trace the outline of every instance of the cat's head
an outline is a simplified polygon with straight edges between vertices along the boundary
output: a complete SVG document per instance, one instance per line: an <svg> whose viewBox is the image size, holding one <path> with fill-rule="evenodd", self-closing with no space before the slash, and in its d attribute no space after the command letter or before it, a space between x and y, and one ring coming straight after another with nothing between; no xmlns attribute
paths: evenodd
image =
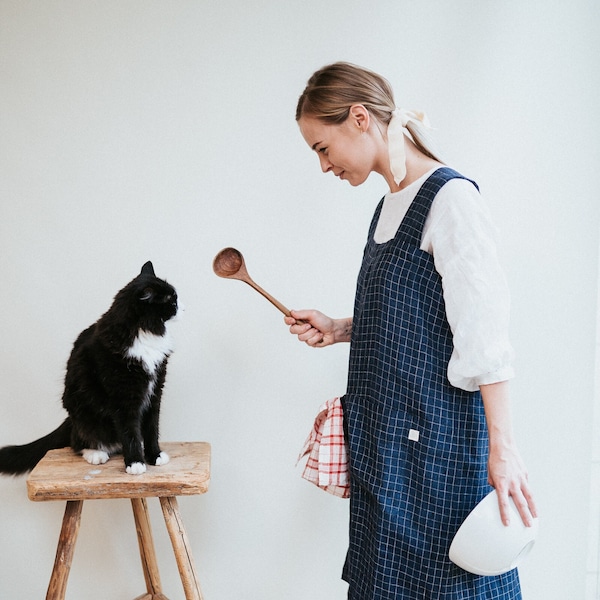
<svg viewBox="0 0 600 600"><path fill-rule="evenodd" d="M164 333L164 323L176 317L179 309L177 292L173 286L156 276L152 264L149 260L143 266L138 276L134 279L117 294L110 313L119 313L119 320L126 320L129 326L142 329L160 335Z"/></svg>

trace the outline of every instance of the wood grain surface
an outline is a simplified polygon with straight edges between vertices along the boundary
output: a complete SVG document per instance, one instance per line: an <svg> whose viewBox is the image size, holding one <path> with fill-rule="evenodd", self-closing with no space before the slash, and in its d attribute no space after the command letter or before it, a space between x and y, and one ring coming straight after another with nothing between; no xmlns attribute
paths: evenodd
<svg viewBox="0 0 600 600"><path fill-rule="evenodd" d="M27 478L28 497L34 501L103 499L116 498L169 497L202 494L207 491L210 481L210 461L211 451L210 444L206 442L161 442L161 449L169 454L171 462L162 466L148 466L147 471L140 475L126 474L123 460L120 455L116 455L103 465L91 465L69 448L49 451Z"/></svg>

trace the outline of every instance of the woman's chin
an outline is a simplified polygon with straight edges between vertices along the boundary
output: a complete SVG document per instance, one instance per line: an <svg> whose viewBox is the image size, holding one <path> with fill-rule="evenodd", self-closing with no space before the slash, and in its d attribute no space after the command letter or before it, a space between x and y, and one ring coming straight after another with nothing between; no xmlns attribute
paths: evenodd
<svg viewBox="0 0 600 600"><path fill-rule="evenodd" d="M348 176L347 177L345 173L339 178L348 182L351 186L355 187L359 186L366 181L366 177L363 178L354 176L352 177Z"/></svg>

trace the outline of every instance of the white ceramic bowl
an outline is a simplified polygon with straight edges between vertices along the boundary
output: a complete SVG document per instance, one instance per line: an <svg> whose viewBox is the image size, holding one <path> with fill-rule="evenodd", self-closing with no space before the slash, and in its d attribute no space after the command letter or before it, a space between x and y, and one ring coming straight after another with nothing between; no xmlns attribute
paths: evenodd
<svg viewBox="0 0 600 600"><path fill-rule="evenodd" d="M479 575L499 575L514 569L530 551L535 542L539 526L539 520L535 518L532 527L525 527L511 497L510 502L510 525L504 526L501 521L496 491L494 489L472 510L457 532L450 547L449 556L451 561L466 571Z"/></svg>

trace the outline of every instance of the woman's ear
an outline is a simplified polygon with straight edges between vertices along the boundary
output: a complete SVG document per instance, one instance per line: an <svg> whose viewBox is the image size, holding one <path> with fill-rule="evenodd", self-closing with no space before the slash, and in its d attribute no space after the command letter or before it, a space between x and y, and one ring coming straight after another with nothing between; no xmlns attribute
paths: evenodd
<svg viewBox="0 0 600 600"><path fill-rule="evenodd" d="M355 104L350 107L348 119L350 119L350 125L353 127L358 127L362 132L366 132L368 130L370 122L370 115L368 109L364 105L360 104Z"/></svg>

